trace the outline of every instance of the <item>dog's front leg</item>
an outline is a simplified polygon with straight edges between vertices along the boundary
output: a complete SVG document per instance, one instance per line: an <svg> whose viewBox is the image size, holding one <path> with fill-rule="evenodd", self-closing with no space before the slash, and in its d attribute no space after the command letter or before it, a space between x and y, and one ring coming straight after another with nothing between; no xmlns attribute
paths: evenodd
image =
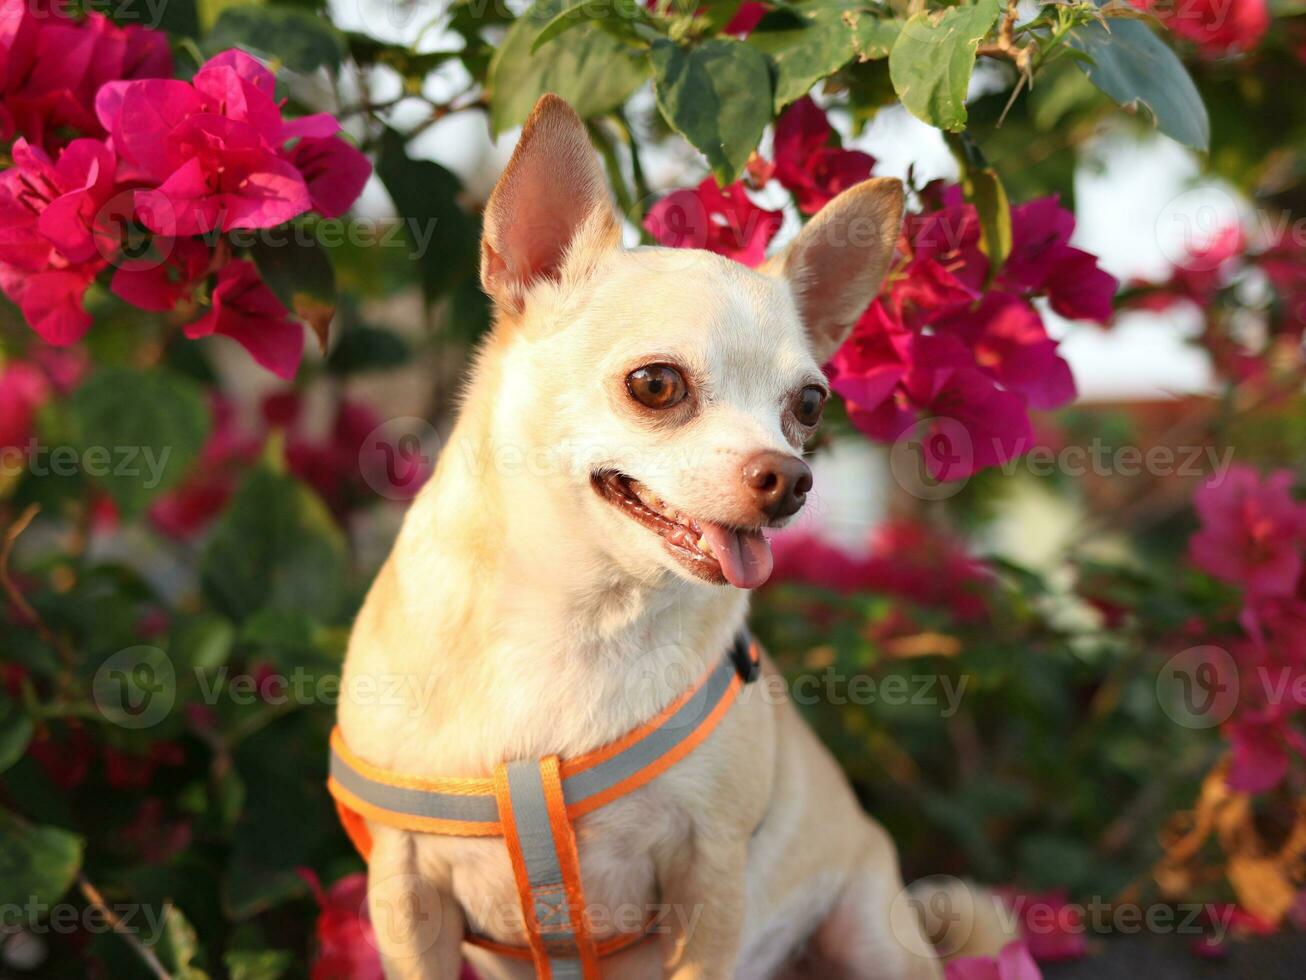
<svg viewBox="0 0 1306 980"><path fill-rule="evenodd" d="M746 841L696 837L694 845L684 853L662 881L662 900L666 905L663 923L670 941L666 945L666 973L673 980L723 980L732 976L741 940L745 906Z"/></svg>
<svg viewBox="0 0 1306 980"><path fill-rule="evenodd" d="M388 828L377 828L369 863L368 900L370 918L387 980L456 980L461 971L461 946L465 924L459 905L437 882L420 873L413 836L406 832Z"/></svg>

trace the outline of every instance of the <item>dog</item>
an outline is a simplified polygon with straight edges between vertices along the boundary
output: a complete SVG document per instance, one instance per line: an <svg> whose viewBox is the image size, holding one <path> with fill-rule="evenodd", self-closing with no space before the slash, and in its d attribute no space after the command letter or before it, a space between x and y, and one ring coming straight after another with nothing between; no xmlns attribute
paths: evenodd
<svg viewBox="0 0 1306 980"><path fill-rule="evenodd" d="M484 212L481 277L497 318L474 363L457 421L355 623L344 669L338 732L359 764L414 777L484 777L507 760L579 757L615 742L660 713L728 650L747 619L748 595L772 570L767 530L782 527L802 507L813 480L802 455L829 392L821 369L875 295L891 261L902 219L903 188L895 179L870 179L843 192L810 220L787 249L756 271L707 251L621 247L621 228L583 124L563 100L547 95L537 105ZM749 686L695 749L646 784L574 822L580 876L595 941L628 938L659 916L648 938L602 959L603 977L750 978L809 976L915 980L943 975L916 906L903 889L894 846L884 830L863 813L837 764L786 699L762 696L780 679L764 657L762 683ZM389 978L456 978L464 955L484 978L528 978L538 967L497 948L529 945L518 878L503 838L424 833L365 818L370 841L369 907L384 968ZM390 678L416 679L413 696L387 701L348 696Z"/></svg>

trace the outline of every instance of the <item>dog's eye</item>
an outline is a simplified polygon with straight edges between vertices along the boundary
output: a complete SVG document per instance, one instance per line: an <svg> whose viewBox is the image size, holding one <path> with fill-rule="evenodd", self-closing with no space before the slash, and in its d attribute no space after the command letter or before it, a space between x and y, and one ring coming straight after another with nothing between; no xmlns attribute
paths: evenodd
<svg viewBox="0 0 1306 980"><path fill-rule="evenodd" d="M795 400L793 408L794 414L799 423L805 426L810 427L817 425L821 418L824 404L826 400L826 393L822 388L813 385L805 387L801 390Z"/></svg>
<svg viewBox="0 0 1306 980"><path fill-rule="evenodd" d="M656 364L639 368L629 374L626 380L628 391L634 399L646 407L659 410L671 408L683 401L687 394L687 385L681 373L672 366L664 364Z"/></svg>

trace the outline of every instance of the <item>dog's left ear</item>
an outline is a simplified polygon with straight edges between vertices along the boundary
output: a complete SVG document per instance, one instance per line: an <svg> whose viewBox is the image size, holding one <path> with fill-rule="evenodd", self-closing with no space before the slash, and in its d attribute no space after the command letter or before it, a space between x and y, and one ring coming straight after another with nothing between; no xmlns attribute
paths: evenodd
<svg viewBox="0 0 1306 980"><path fill-rule="evenodd" d="M581 120L563 99L548 93L540 98L525 125L517 146L486 207L483 221L481 277L484 290L505 312L521 312L529 287L543 280L561 281L564 272L582 274L585 266L620 242L620 229L610 201L606 181Z"/></svg>
<svg viewBox="0 0 1306 980"><path fill-rule="evenodd" d="M845 340L852 327L876 295L890 264L902 222L903 188L899 179L877 178L864 181L838 195L811 219L787 249L764 264L761 270L789 281L814 354L819 364L828 360Z"/></svg>

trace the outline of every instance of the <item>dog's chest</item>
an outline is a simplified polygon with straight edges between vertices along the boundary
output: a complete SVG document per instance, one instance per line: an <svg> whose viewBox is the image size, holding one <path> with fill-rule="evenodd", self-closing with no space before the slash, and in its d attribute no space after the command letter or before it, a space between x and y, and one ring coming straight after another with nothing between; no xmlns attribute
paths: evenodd
<svg viewBox="0 0 1306 980"><path fill-rule="evenodd" d="M658 883L659 857L688 845L689 820L664 787L654 783L618 799L576 821L576 836L588 920L595 936L601 938L616 932L636 932L650 917L662 914ZM470 932L503 942L524 946L526 940L518 889L506 845L501 838L426 837L422 851L450 869L452 892L463 911Z"/></svg>

